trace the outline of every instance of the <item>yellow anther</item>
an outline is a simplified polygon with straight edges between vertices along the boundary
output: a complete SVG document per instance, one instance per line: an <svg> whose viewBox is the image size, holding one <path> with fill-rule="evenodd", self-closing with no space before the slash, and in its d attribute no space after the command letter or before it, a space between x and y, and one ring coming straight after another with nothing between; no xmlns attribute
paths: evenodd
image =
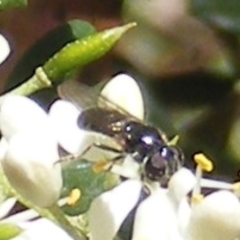
<svg viewBox="0 0 240 240"><path fill-rule="evenodd" d="M213 164L211 160L206 157L203 153L199 153L194 155L194 160L201 169L205 171L210 172L213 170Z"/></svg>
<svg viewBox="0 0 240 240"><path fill-rule="evenodd" d="M180 138L179 135L174 136L170 141L169 139L168 143L171 147L172 146L177 145L178 142Z"/></svg>
<svg viewBox="0 0 240 240"><path fill-rule="evenodd" d="M103 160L99 161L97 163L93 164L92 169L95 173L99 173L99 172L107 170L111 165L112 164L108 161Z"/></svg>
<svg viewBox="0 0 240 240"><path fill-rule="evenodd" d="M193 194L191 197L191 204L194 205L198 204L204 199L204 195L200 194Z"/></svg>
<svg viewBox="0 0 240 240"><path fill-rule="evenodd" d="M81 196L81 192L79 188L74 188L76 189L72 189L67 199L67 204L71 206L74 206L78 200L79 200Z"/></svg>

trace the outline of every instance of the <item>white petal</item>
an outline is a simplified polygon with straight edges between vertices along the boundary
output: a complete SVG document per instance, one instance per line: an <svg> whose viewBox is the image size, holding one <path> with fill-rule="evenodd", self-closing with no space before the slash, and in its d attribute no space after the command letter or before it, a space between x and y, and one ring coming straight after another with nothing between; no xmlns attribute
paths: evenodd
<svg viewBox="0 0 240 240"><path fill-rule="evenodd" d="M1 222L6 223L19 224L21 222L29 221L33 219L37 219L35 218L39 217L39 213L32 209L27 209L29 210L20 211L22 212L15 213L12 215L8 216L8 217L3 219Z"/></svg>
<svg viewBox="0 0 240 240"><path fill-rule="evenodd" d="M120 74L115 77L109 81L103 89L101 93L104 96L113 103L120 107L132 115L139 119L143 120L144 116L144 107L143 98L139 87L136 81L128 75L126 74Z"/></svg>
<svg viewBox="0 0 240 240"><path fill-rule="evenodd" d="M139 163L138 163L133 159L131 155L127 155L123 162L122 161L121 165L116 164L112 166L111 171L112 172L119 175L127 178L131 178L136 179L140 178L140 167Z"/></svg>
<svg viewBox="0 0 240 240"><path fill-rule="evenodd" d="M3 34L0 34L0 64L6 59L10 52L10 48L8 43L6 39L1 35Z"/></svg>
<svg viewBox="0 0 240 240"><path fill-rule="evenodd" d="M186 228L189 222L189 221L191 214L191 207L187 198L187 197L183 199L182 199L178 205L177 212L178 226L180 234L183 235Z"/></svg>
<svg viewBox="0 0 240 240"><path fill-rule="evenodd" d="M7 140L16 133L25 130L34 131L41 127L47 127L48 123L48 117L47 115L39 105L27 97L14 95L16 96L7 96L1 104L0 113L0 128L3 135Z"/></svg>
<svg viewBox="0 0 240 240"><path fill-rule="evenodd" d="M4 158L7 150L8 144L5 138L3 138L5 137L1 138L0 143L0 161Z"/></svg>
<svg viewBox="0 0 240 240"><path fill-rule="evenodd" d="M240 236L240 206L239 199L232 193L224 190L211 194L205 198L200 203L193 206L191 217L189 221L189 225L186 232L187 239L202 240L210 239L213 240L219 240L234 239Z"/></svg>
<svg viewBox="0 0 240 240"><path fill-rule="evenodd" d="M94 143L103 144L117 148L117 147L112 138L105 137L101 134L98 134L94 132L86 131L80 129L77 124L77 120L79 116L80 112L74 105L67 101L61 100L57 100L51 107L49 112L49 116L52 124L52 127L54 131L60 145L68 152L76 155L81 154L89 147ZM85 153L83 157L90 161L96 161L108 159L111 159L117 155L115 154L111 154L111 152L94 147Z"/></svg>
<svg viewBox="0 0 240 240"><path fill-rule="evenodd" d="M182 239L178 232L177 227L177 221L175 211L171 202L165 190L163 189L159 189L151 195L145 200L141 203L137 210L134 223L134 227L133 236L132 240L139 240L143 239L146 240L175 240Z"/></svg>
<svg viewBox="0 0 240 240"><path fill-rule="evenodd" d="M30 132L17 134L9 140L9 146L5 157L1 162L5 174L12 185L23 197L39 206L44 207L50 206L58 199L62 185L62 178L60 165L56 163L59 158L58 153L57 142L49 135L38 133L38 134Z"/></svg>
<svg viewBox="0 0 240 240"><path fill-rule="evenodd" d="M91 236L90 237L91 240L112 240L116 234L120 227L123 221L136 204L139 198L140 193L142 186L141 182L136 180L127 180L118 186L96 198L92 203L89 212L89 227Z"/></svg>
<svg viewBox="0 0 240 240"><path fill-rule="evenodd" d="M79 116L80 112L76 107L69 102L67 101L62 100L58 100L52 105L49 112L49 116L56 136L58 140L60 145L67 151L70 153L74 154L79 152L81 148L82 144L86 149L87 145L91 144L92 140L87 141L87 137L85 131L82 131L77 125L77 120ZM86 142L85 144L83 143Z"/></svg>
<svg viewBox="0 0 240 240"><path fill-rule="evenodd" d="M13 207L17 200L15 199L17 198L13 198L14 197L7 199L7 200L0 204L0 219L6 216L10 211Z"/></svg>
<svg viewBox="0 0 240 240"><path fill-rule="evenodd" d="M186 168L182 168L174 174L171 178L168 185L169 192L175 200L177 202L181 200L191 191L196 183L196 179L194 175L191 171Z"/></svg>
<svg viewBox="0 0 240 240"><path fill-rule="evenodd" d="M19 224L20 227L24 229L24 231L18 236L12 239L13 240L38 240L49 239L68 240L73 240L67 233L55 224L52 222L46 219L40 219L33 221Z"/></svg>

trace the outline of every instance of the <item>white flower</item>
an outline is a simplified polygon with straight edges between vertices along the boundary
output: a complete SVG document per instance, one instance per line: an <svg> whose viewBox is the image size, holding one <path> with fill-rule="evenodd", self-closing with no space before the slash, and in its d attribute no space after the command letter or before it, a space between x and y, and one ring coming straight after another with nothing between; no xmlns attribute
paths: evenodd
<svg viewBox="0 0 240 240"><path fill-rule="evenodd" d="M116 234L121 224L138 200L140 192L142 187L142 183L137 180L128 180L112 190L107 192L103 194L92 202L91 207L89 214L90 239L94 240L101 239L106 239L104 240L112 239Z"/></svg>
<svg viewBox="0 0 240 240"><path fill-rule="evenodd" d="M90 240L95 240L104 239L100 237L103 236L105 240L112 240L118 231L125 218L137 203L143 186L140 180L128 180L111 190L105 193L104 193L93 201L90 208L89 213ZM147 199L142 202L138 208L135 219L132 239L147 239L151 240L160 239L179 239L174 237L180 234L177 229L177 220L175 208L177 208L179 201L176 201L175 193L171 189L167 190L157 187L152 189L152 194ZM182 169L175 177L175 186L180 184L177 181L179 177L178 175L183 176L182 172L188 172L184 174L190 175L188 183L194 184L191 174L186 169ZM122 221L115 221L120 218ZM121 219L119 216L121 213Z"/></svg>
<svg viewBox="0 0 240 240"><path fill-rule="evenodd" d="M56 162L59 160L58 149L58 143L54 135L49 118L45 112L34 102L26 97L18 96L9 96L1 103L0 127L3 137L1 145L1 165L10 183L23 197L37 205L42 207L46 207L50 206L58 200L62 184L62 177L60 164Z"/></svg>
<svg viewBox="0 0 240 240"><path fill-rule="evenodd" d="M0 64L4 62L5 58L6 59L10 52L10 48L8 43L6 39L4 38L2 34L0 34Z"/></svg>
<svg viewBox="0 0 240 240"><path fill-rule="evenodd" d="M137 83L136 82L133 78L126 74L119 74L113 78L106 84L101 93L101 94L117 106L121 108L132 115L140 120L143 120L145 112L144 111L144 106L142 94L140 89ZM98 105L101 105L100 101ZM112 108L112 105L108 106Z"/></svg>
<svg viewBox="0 0 240 240"><path fill-rule="evenodd" d="M192 190L198 179L187 169L183 168L175 173L170 180L168 189L157 188L153 188L150 196L139 204L135 217L133 231L132 240L193 240L227 240L234 240L240 237L240 204L238 199L235 194L228 190L222 190L211 194L202 199L199 203L189 204L188 199L188 193ZM90 240L101 240L99 239L111 240L115 237L122 223L132 209L136 204L139 197L140 191L139 187L140 181L136 180L127 180L118 186L95 199L92 203L89 212ZM230 188L233 186L229 184L223 184ZM209 181L207 186L211 187L211 181ZM222 187L221 182L218 187ZM213 182L213 187L216 183L217 182Z"/></svg>
<svg viewBox="0 0 240 240"><path fill-rule="evenodd" d="M57 100L51 107L49 111L50 120L51 120L54 133L58 140L61 146L68 152L73 154L78 153L82 151L94 142L95 138L90 134L85 131L80 129L77 125L77 120L79 116L80 112L74 105L67 101L61 100Z"/></svg>
<svg viewBox="0 0 240 240"><path fill-rule="evenodd" d="M238 237L240 237L240 206L239 199L232 193L226 190L222 190L209 195L204 200L192 207L192 212L187 226L185 231L186 239L190 239L199 240L205 239L222 240L230 239L234 240Z"/></svg>

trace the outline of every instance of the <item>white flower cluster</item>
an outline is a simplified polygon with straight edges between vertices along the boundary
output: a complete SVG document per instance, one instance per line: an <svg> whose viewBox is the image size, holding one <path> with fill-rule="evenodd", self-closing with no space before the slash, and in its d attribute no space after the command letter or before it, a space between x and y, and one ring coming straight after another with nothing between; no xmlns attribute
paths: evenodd
<svg viewBox="0 0 240 240"><path fill-rule="evenodd" d="M139 240L143 239L150 240L223 240L229 239L234 240L240 239L240 205L238 197L230 190L234 188L234 185L202 179L197 177L189 170L182 168L172 176L167 189L156 187L151 189L151 193L145 200L141 202L136 211L133 229L132 240ZM90 235L90 240L98 240L103 239L108 240L112 240L118 231L125 218L137 203L143 184L138 180L127 180L112 190L104 193L93 201L89 213ZM200 190L198 183L200 179L205 187L222 189L205 197L196 193L192 196L192 200L190 203L188 195L190 191Z"/></svg>
<svg viewBox="0 0 240 240"><path fill-rule="evenodd" d="M17 190L27 198L40 206L50 205L58 199L62 182L61 174L59 166L54 166L54 161L58 160L56 142L48 130L51 130L48 125L48 121L45 113L32 101L24 97L15 96L12 98L10 97L1 107L1 115L0 120L3 137L0 144L0 152L1 164L7 176ZM54 238L62 240L71 240L72 238L58 226L46 219L41 219L33 221L26 221L38 216L38 214L32 210L28 210L23 213L17 214L12 217L6 218L16 202L16 198L9 198L0 204L0 223L6 223L17 224L21 229L23 233L11 239L16 240L36 240ZM10 52L10 48L6 39L0 33L0 64L4 62Z"/></svg>
<svg viewBox="0 0 240 240"><path fill-rule="evenodd" d="M19 96L9 96L3 101L1 106L0 129L3 136L1 140L1 165L5 174L12 185L24 198L39 206L44 207L50 206L58 200L62 184L62 177L60 164L56 162L59 160L58 147L58 142L52 129L48 115L33 101L25 97Z"/></svg>
<svg viewBox="0 0 240 240"><path fill-rule="evenodd" d="M80 129L77 125L77 121L80 111L69 102L63 100L59 100L53 103L48 114L35 102L26 97L13 95L5 97L1 104L0 130L3 136L0 143L0 155L1 165L5 174L13 187L26 199L41 207L49 207L58 200L62 184L62 178L58 150L58 143L67 151L72 154L80 153L96 140L95 134ZM134 81L126 75L120 75L115 78L116 83L122 82L122 79ZM96 151L89 158L93 159L97 154L105 154L104 159L108 154L104 151ZM103 90L106 95L109 85ZM129 98L125 100L129 103Z"/></svg>
<svg viewBox="0 0 240 240"><path fill-rule="evenodd" d="M203 168L200 163L195 175L187 169L182 168L172 176L166 189L162 188L157 184L143 182L139 179L138 170L136 166L129 170L129 166L134 166L127 163L121 167L117 166L112 168L114 172L125 176L129 179L109 191L102 194L93 201L88 213L89 227L89 240L113 240L122 224L132 209L136 206L142 190L147 186L150 191L149 196L141 202L137 209L134 220L132 240L240 240L240 205L238 197L234 192L234 185L202 179L201 172ZM47 115L38 104L28 98L20 96L8 96L0 105L0 129L3 136L0 146L1 167L12 186L24 197L38 206L45 207L51 206L58 200L62 184L61 168L59 163L58 144L71 153L78 153L94 142L95 136L85 132L77 127L77 119L80 111L68 102L61 100L53 104ZM142 119L144 115L143 101L138 85L129 76L122 74L111 80L102 91L103 95L136 117ZM54 238L65 240L72 239L64 231L52 223L44 219L31 222L21 221L16 223L25 230L14 240L27 239L32 240ZM15 203L16 199L8 199L0 208L0 218L4 217ZM201 186L221 189L205 197L201 195ZM192 196L189 201L189 193L192 192Z"/></svg>

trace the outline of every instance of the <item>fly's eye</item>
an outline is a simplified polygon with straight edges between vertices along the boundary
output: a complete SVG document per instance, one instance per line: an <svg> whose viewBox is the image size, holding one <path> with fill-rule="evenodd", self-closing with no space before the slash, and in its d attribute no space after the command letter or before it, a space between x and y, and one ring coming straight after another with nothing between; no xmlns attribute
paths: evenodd
<svg viewBox="0 0 240 240"><path fill-rule="evenodd" d="M160 154L162 157L163 158L167 160L169 160L173 158L174 158L174 152L173 152L171 147L167 146L165 146L160 149Z"/></svg>

